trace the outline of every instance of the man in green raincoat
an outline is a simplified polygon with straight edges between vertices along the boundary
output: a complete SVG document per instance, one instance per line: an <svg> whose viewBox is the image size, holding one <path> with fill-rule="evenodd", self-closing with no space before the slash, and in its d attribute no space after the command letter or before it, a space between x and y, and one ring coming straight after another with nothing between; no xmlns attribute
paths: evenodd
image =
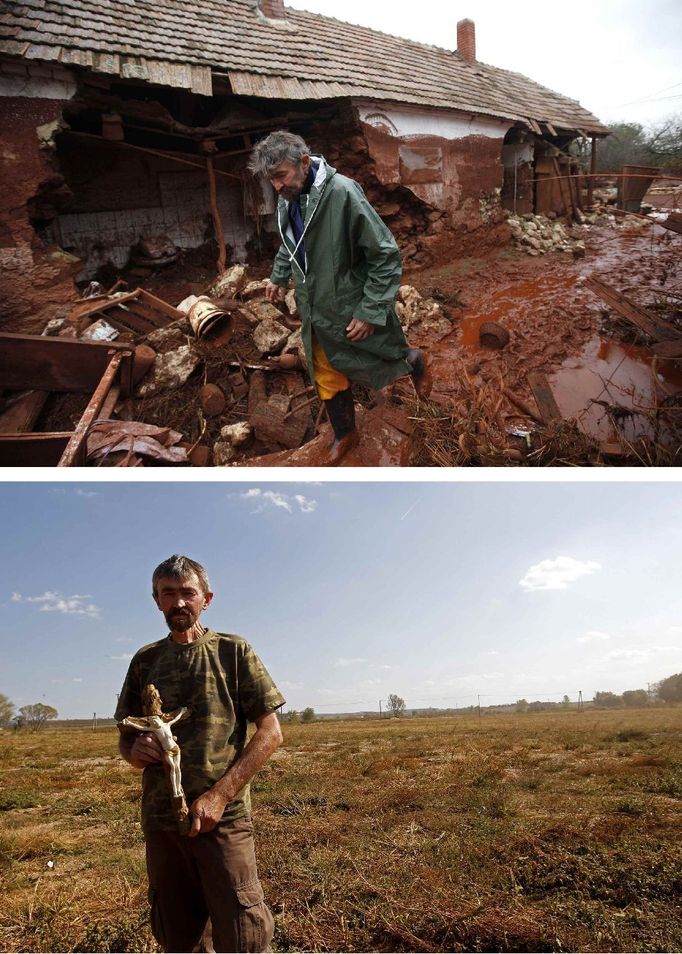
<svg viewBox="0 0 682 954"><path fill-rule="evenodd" d="M324 401L335 437L327 463L335 466L358 441L351 385L353 381L379 390L401 375L412 374L418 395L426 397L430 391L431 379L422 350L410 349L394 309L401 273L400 255L394 237L367 200L359 184L339 173L321 157L313 156L302 138L286 131L273 132L254 147L249 167L253 173L267 176L279 196L277 218L282 241L265 294L269 301L283 300L289 280L293 276L308 368L320 398Z"/></svg>

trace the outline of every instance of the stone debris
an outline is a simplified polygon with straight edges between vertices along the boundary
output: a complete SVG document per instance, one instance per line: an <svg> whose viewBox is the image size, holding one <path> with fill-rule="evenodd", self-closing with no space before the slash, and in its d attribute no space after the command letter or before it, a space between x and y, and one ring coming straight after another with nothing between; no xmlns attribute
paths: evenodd
<svg viewBox="0 0 682 954"><path fill-rule="evenodd" d="M184 345L179 348L162 354L157 354L154 365L136 392L136 397L147 397L158 392L182 387L200 363L201 358L191 345Z"/></svg>
<svg viewBox="0 0 682 954"><path fill-rule="evenodd" d="M508 221L514 242L516 246L530 255L535 256L543 255L549 252L558 251L573 253L574 249L581 246L584 253L584 242L573 240L562 223L554 221L543 215L528 214L523 216L513 215L509 216Z"/></svg>
<svg viewBox="0 0 682 954"><path fill-rule="evenodd" d="M415 325L419 325L419 331L424 332L434 330L440 335L446 334L451 330L451 326L440 305L433 298L424 298L411 284L400 285L396 302L395 309L402 326L406 333Z"/></svg>
<svg viewBox="0 0 682 954"><path fill-rule="evenodd" d="M244 421L224 426L220 431L221 440L230 444L234 447L239 447L248 441L251 437L253 433L253 428L249 421Z"/></svg>
<svg viewBox="0 0 682 954"><path fill-rule="evenodd" d="M224 297L235 298L246 284L247 270L247 266L238 264L230 267L224 272L219 277L207 292L208 297L213 298Z"/></svg>
<svg viewBox="0 0 682 954"><path fill-rule="evenodd" d="M291 333L288 328L276 321L270 318L266 318L259 323L254 330L253 335L253 340L256 347L261 355L279 353L284 345L289 340Z"/></svg>
<svg viewBox="0 0 682 954"><path fill-rule="evenodd" d="M240 297L245 301L265 293L265 290L269 281L267 278L257 281L249 281L240 292Z"/></svg>
<svg viewBox="0 0 682 954"><path fill-rule="evenodd" d="M515 246L533 257L557 251L571 253L576 258L584 257L586 249L584 240L579 237L595 225L615 229L625 225L629 228L646 228L649 223L638 216L623 215L617 216L603 210L590 212L580 212L580 223L569 226L541 214L509 215L507 219Z"/></svg>
<svg viewBox="0 0 682 954"><path fill-rule="evenodd" d="M298 311L295 293L294 289L290 289L286 294L285 299L285 304L290 315L294 317L298 318Z"/></svg>
<svg viewBox="0 0 682 954"><path fill-rule="evenodd" d="M236 454L235 446L228 442L219 441L214 444L213 451L213 462L214 466L229 466Z"/></svg>

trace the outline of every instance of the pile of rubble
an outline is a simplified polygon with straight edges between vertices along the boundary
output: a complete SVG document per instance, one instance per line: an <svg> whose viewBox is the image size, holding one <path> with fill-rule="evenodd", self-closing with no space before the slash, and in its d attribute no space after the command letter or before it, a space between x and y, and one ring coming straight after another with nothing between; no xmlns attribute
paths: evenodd
<svg viewBox="0 0 682 954"><path fill-rule="evenodd" d="M314 437L320 425L321 406L305 372L306 359L294 291L289 289L283 302L274 304L264 297L268 279L250 281L247 265L235 265L225 271L203 295L192 295L173 307L141 291L107 293L98 288L96 297L75 304L71 318L49 333L98 338L128 342L135 353L135 388L130 398L109 409L106 421L98 421L90 456L93 463L102 457L105 443L107 463L123 466L140 465L139 457L163 459L168 462L226 466L275 451L296 449ZM406 333L443 335L451 330L450 322L435 299L423 298L413 286L401 286L395 307ZM142 314L150 315L154 305L156 322L144 333L126 325L127 320L140 322ZM149 451L153 438L167 450ZM159 317L161 305L167 309L162 323Z"/></svg>
<svg viewBox="0 0 682 954"><path fill-rule="evenodd" d="M576 257L581 257L585 252L585 243L580 240L574 240L562 223L550 219L544 215L527 214L525 215L510 215L508 221L511 231L513 240L516 246L531 256L538 256L557 251L572 253Z"/></svg>
<svg viewBox="0 0 682 954"><path fill-rule="evenodd" d="M590 212L581 212L577 210L578 223L568 227L553 218L541 214L509 215L507 219L515 246L533 257L556 251L571 253L575 258L582 258L585 254L585 242L577 236L595 225L614 229L626 225L628 229L646 228L649 223L639 216L621 213L617 216L603 209Z"/></svg>

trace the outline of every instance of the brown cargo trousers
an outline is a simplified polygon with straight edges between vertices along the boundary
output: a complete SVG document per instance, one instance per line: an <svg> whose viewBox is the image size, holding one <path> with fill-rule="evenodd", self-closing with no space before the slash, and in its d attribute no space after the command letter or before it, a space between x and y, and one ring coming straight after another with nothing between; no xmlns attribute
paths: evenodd
<svg viewBox="0 0 682 954"><path fill-rule="evenodd" d="M265 901L257 870L251 817L247 817L229 822L220 822L212 831L190 838L171 831L148 832L145 836L152 933L166 952L192 952L199 944L210 916L213 948L217 952L265 952L269 950L274 930L274 919Z"/></svg>

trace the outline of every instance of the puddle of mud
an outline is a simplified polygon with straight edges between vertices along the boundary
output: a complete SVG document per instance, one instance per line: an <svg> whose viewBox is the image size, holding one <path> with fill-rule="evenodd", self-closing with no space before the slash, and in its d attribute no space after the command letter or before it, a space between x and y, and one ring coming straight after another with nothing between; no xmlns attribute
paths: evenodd
<svg viewBox="0 0 682 954"><path fill-rule="evenodd" d="M434 349L434 365L441 380L448 380L448 354L453 347L490 354L479 346L480 325L488 321L500 321L521 339L519 346L526 360L539 349L547 358L546 369L556 401L564 417L575 419L583 432L601 443L630 442L642 437L664 440L673 434L655 430L653 414L664 400L682 392L682 370L677 362L656 357L649 349L601 337L593 331L596 317L605 305L582 286L582 279L594 273L624 290L644 288L650 285L656 267L655 244L651 232L631 231L606 237L585 261L578 263L551 255L544 259L546 274L520 277L506 286L483 294L480 301L465 309L456 330ZM557 341L549 341L548 321Z"/></svg>
<svg viewBox="0 0 682 954"><path fill-rule="evenodd" d="M560 370L550 377L553 394L565 418L575 418L584 432L601 441L633 440L643 436L654 438L651 414L664 399L682 391L682 371L675 362L656 359L645 349L632 345L627 345L595 336L589 341L581 354L567 359ZM633 413L622 416L616 411L615 424L613 412L604 405L617 406Z"/></svg>

